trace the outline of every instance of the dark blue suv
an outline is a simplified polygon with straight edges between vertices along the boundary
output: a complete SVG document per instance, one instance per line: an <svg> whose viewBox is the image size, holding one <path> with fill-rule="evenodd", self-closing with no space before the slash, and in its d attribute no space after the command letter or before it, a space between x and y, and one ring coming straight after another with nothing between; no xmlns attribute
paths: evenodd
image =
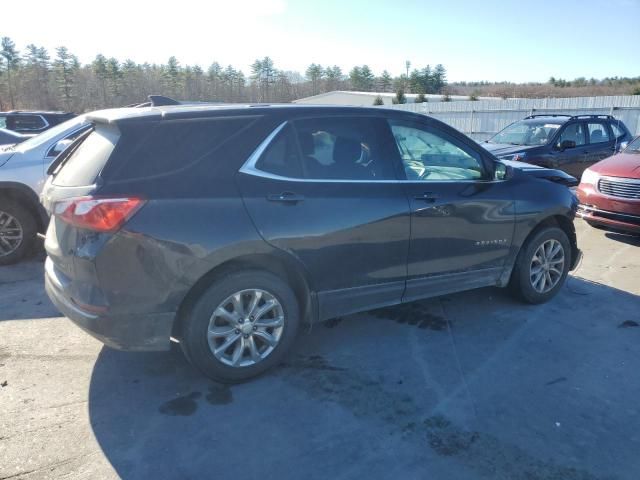
<svg viewBox="0 0 640 480"><path fill-rule="evenodd" d="M511 124L481 145L500 159L514 160L562 170L571 175L580 178L584 170L593 164L619 151L622 144L631 140L632 136L623 122L609 115L580 115L576 116L543 114L529 116L524 119Z"/></svg>

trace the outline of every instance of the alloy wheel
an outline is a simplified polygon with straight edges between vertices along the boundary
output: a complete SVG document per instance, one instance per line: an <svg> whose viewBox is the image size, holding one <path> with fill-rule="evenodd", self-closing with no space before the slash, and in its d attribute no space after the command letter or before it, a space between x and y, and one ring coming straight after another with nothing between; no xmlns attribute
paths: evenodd
<svg viewBox="0 0 640 480"><path fill-rule="evenodd" d="M19 248L23 241L23 230L22 226L18 220L7 212L0 210L0 257L7 256L13 253Z"/></svg>
<svg viewBox="0 0 640 480"><path fill-rule="evenodd" d="M564 249L562 245L558 240L552 239L543 242L536 250L533 256L530 266L530 281L532 286L536 292L544 294L552 290L558 283L562 277L564 271L565 261Z"/></svg>
<svg viewBox="0 0 640 480"><path fill-rule="evenodd" d="M217 306L210 318L207 334L209 346L213 354L218 360L226 365L234 367L246 367L251 366L262 361L273 351L280 341L283 331L285 319L283 307L277 298L269 292L259 289L247 289L232 294Z"/></svg>

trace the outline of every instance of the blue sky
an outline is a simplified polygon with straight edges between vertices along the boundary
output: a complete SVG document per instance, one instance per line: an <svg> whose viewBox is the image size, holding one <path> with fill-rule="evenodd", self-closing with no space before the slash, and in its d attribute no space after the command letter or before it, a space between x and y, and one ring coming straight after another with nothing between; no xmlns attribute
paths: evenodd
<svg viewBox="0 0 640 480"><path fill-rule="evenodd" d="M114 0L98 4L77 0L32 0L28 2L7 2L3 7L0 35L12 37L21 50L30 42L50 48L64 44L84 62L91 61L96 53L142 62L161 63L173 54L184 64L198 64L205 67L215 60L225 65L230 63L246 72L254 58L270 55L279 69L303 71L309 63L337 64L346 71L354 65L368 64L377 75L385 68L395 75L403 72L405 60L410 60L415 68L440 63L447 67L450 80L545 81L552 75L563 78L640 75L640 0L589 0L477 1L465 0L439 1L255 0L211 1L181 0L177 2Z"/></svg>

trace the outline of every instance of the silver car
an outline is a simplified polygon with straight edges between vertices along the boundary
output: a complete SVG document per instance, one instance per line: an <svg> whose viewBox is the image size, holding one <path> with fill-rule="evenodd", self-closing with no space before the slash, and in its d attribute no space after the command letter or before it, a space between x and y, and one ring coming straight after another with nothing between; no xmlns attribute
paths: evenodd
<svg viewBox="0 0 640 480"><path fill-rule="evenodd" d="M0 147L0 265L15 263L31 251L38 233L46 230L48 218L46 213L39 203L39 196L47 176L46 172L48 167L58 154L76 138L91 127L84 116L78 116L16 145Z"/></svg>

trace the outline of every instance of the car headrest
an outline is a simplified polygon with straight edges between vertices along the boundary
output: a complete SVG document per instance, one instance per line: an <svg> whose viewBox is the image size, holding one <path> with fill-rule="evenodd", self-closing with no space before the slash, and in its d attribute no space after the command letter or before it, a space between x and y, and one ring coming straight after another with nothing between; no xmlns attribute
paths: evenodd
<svg viewBox="0 0 640 480"><path fill-rule="evenodd" d="M335 142L333 154L333 161L338 164L354 164L362 156L362 148L359 141L347 138L338 137Z"/></svg>

